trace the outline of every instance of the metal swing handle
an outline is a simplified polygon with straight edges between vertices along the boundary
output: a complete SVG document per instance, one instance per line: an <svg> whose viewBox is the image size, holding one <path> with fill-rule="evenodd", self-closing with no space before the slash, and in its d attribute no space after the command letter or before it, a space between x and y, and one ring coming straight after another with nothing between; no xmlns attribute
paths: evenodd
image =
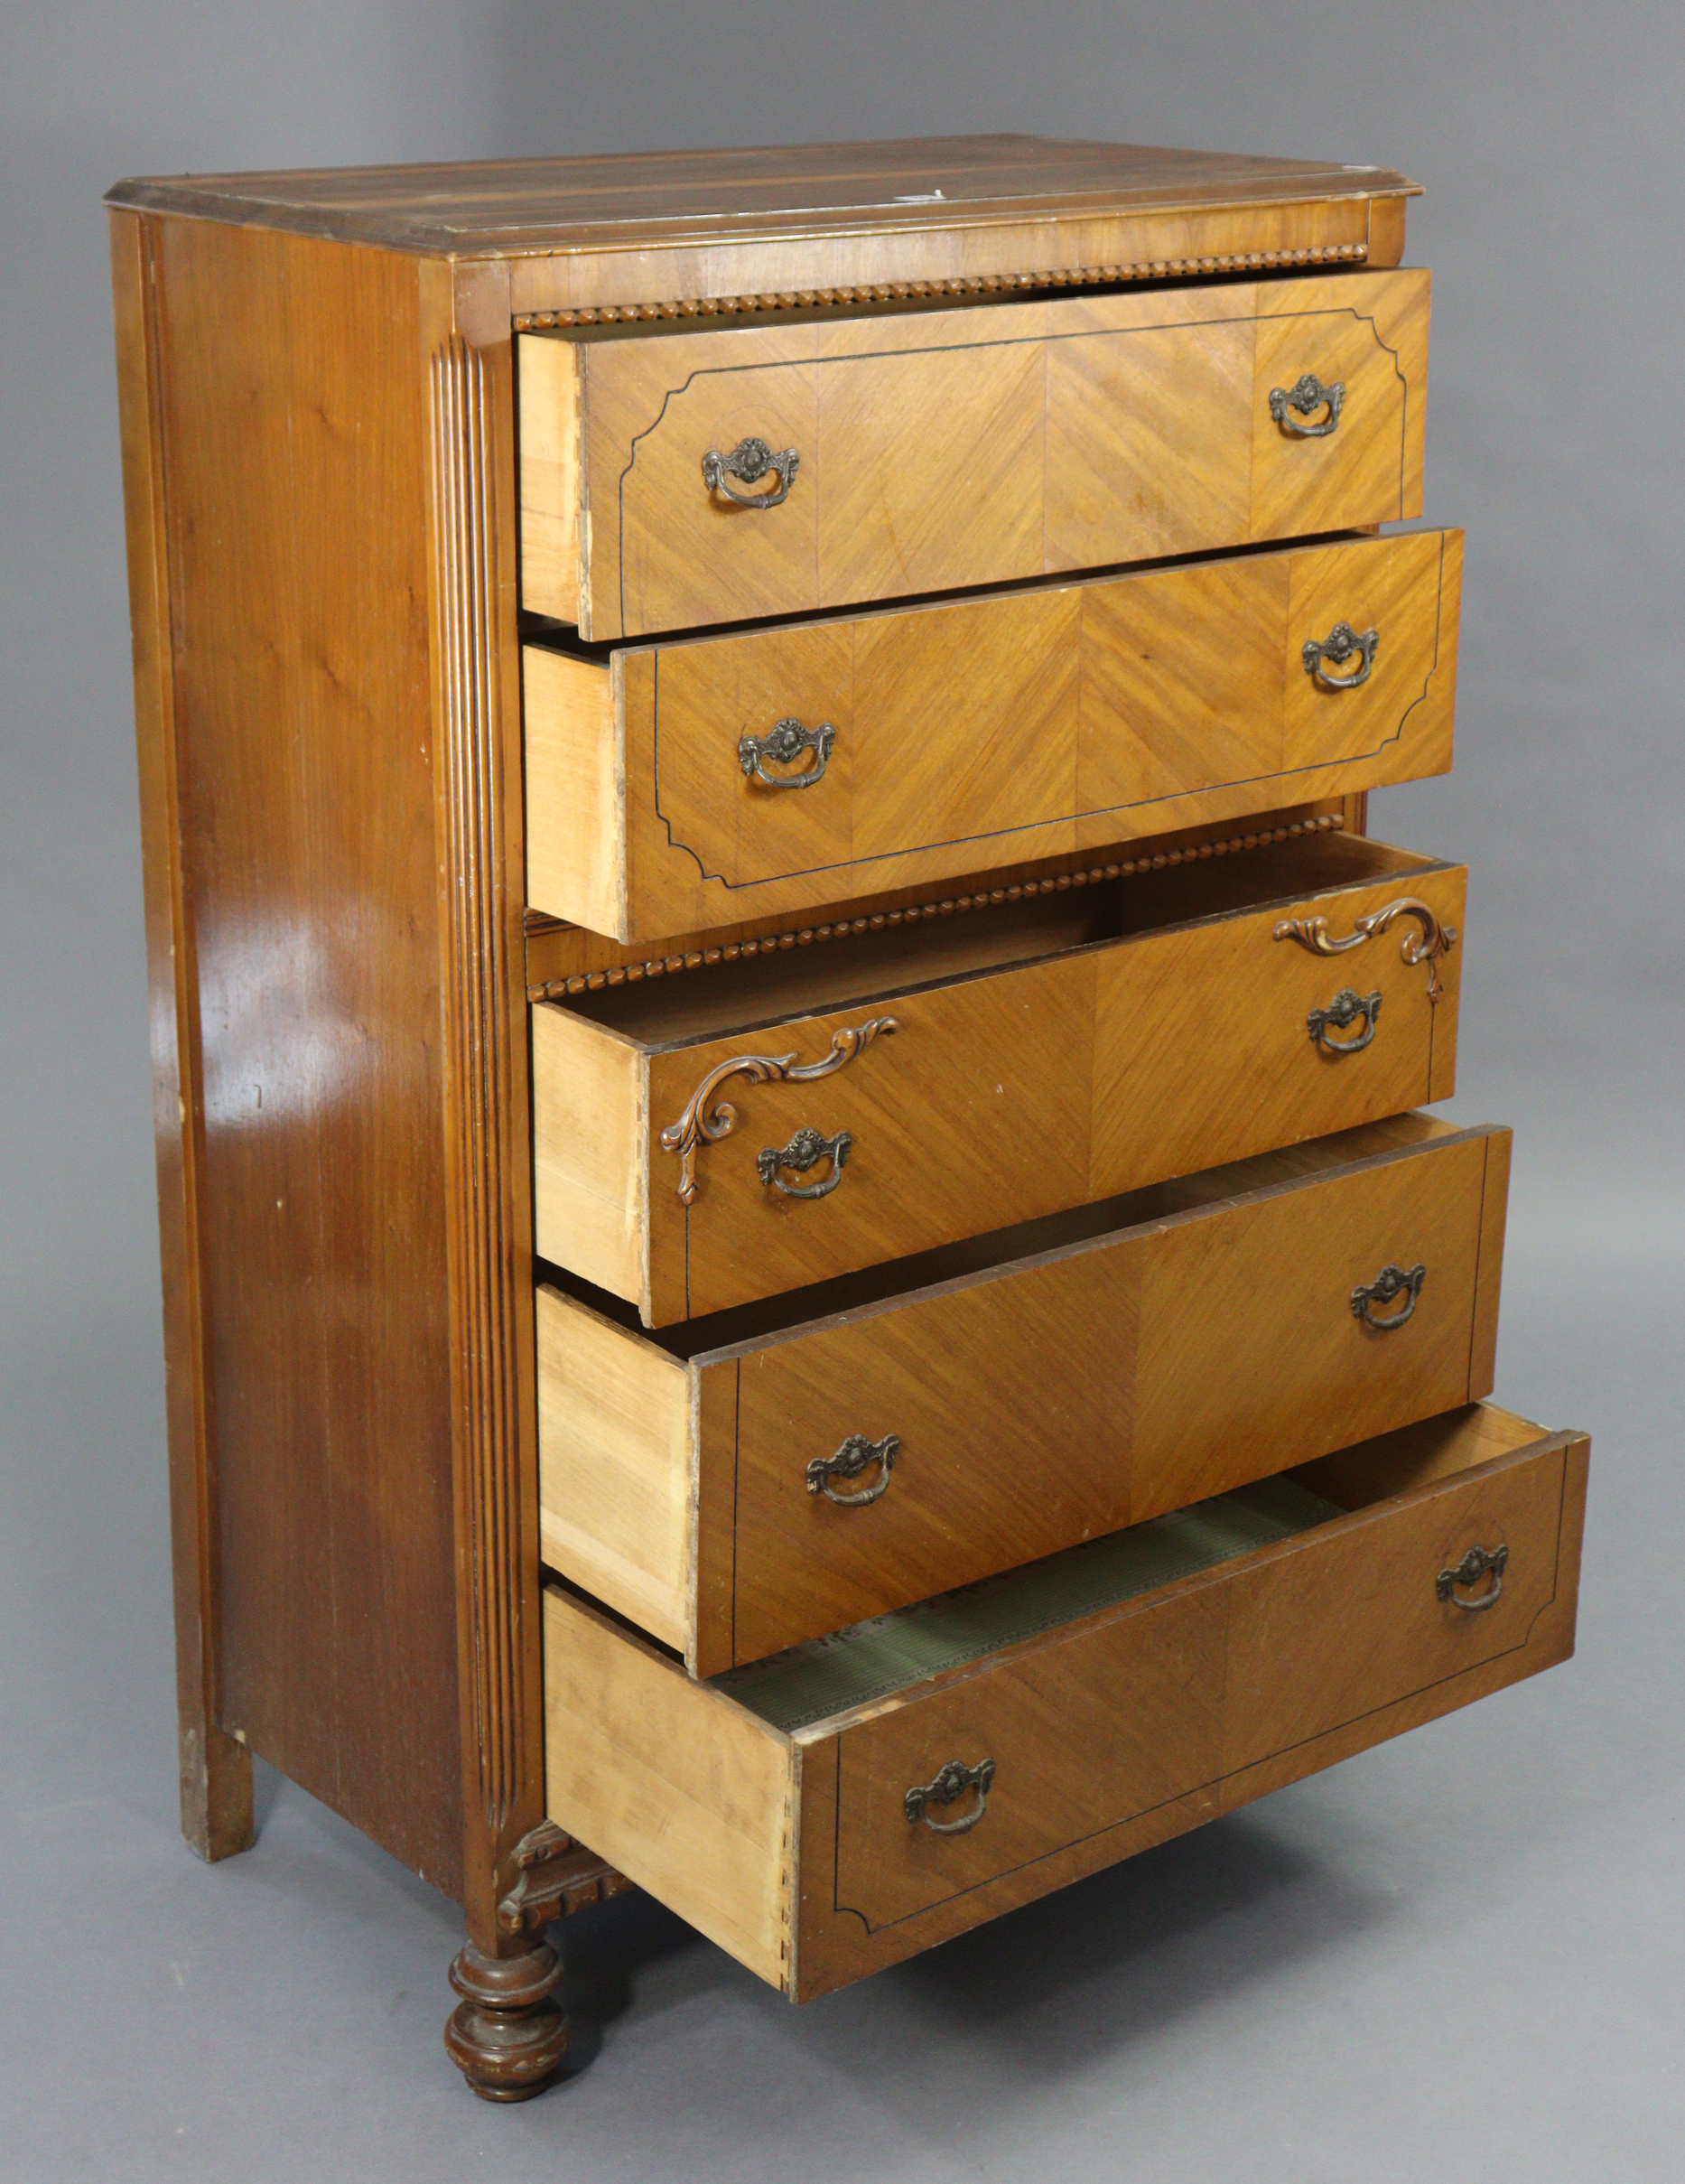
<svg viewBox="0 0 1685 2184"><path fill-rule="evenodd" d="M1354 1315L1372 1329L1385 1332L1403 1326L1412 1316L1425 1280L1425 1265L1420 1263L1407 1270L1389 1262L1370 1283L1355 1286L1351 1293L1351 1308ZM1388 1305L1401 1295L1404 1302L1397 1311L1378 1317L1371 1307Z"/></svg>
<svg viewBox="0 0 1685 2184"><path fill-rule="evenodd" d="M898 1435L890 1433L873 1442L860 1433L850 1433L831 1456L812 1458L805 1468L805 1487L809 1494L820 1494L839 1507L861 1507L874 1501L885 1492L900 1443ZM853 1479L874 1463L880 1467L880 1475L871 1486L853 1493L840 1494L833 1490L830 1481L833 1478Z"/></svg>
<svg viewBox="0 0 1685 2184"><path fill-rule="evenodd" d="M810 731L794 716L780 719L764 737L743 734L737 746L738 761L745 776L773 790L799 790L812 788L823 779L836 734L834 724L824 721ZM767 761L787 766L809 750L815 753L815 765L795 774L770 774L764 770Z"/></svg>
<svg viewBox="0 0 1685 2184"><path fill-rule="evenodd" d="M1309 1010L1306 1021L1310 1040L1326 1052L1336 1056L1359 1052L1373 1041L1382 997L1379 990L1362 996L1349 987L1337 993L1327 1006ZM1329 1028L1343 1031L1362 1017L1364 1026L1360 1035L1344 1039L1331 1037Z"/></svg>
<svg viewBox="0 0 1685 2184"><path fill-rule="evenodd" d="M995 1776L996 1763L991 1756L972 1767L954 1759L945 1764L930 1784L908 1788L904 1796L904 1809L909 1824L924 1823L932 1832L960 1834L974 1827L985 1815L988 1792ZM976 1804L959 1818L945 1822L931 1819L928 1807L933 1805L949 1805L958 1800L969 1788L976 1790Z"/></svg>
<svg viewBox="0 0 1685 2184"><path fill-rule="evenodd" d="M702 468L705 486L710 492L722 492L731 502L752 509L768 509L781 504L787 496L800 462L799 452L792 447L775 453L763 439L751 435L741 440L727 453L712 448L703 456ZM777 477L777 490L761 493L742 493L730 481L734 478L751 485L770 474Z"/></svg>
<svg viewBox="0 0 1685 2184"><path fill-rule="evenodd" d="M1345 391L1343 381L1324 385L1314 373L1307 372L1290 388L1272 387L1268 397L1271 418L1289 434L1301 437L1317 437L1331 435L1338 425ZM1318 409L1327 413L1315 423L1308 421Z"/></svg>
<svg viewBox="0 0 1685 2184"><path fill-rule="evenodd" d="M1483 1611L1494 1606L1501 1596L1509 1552L1507 1544L1490 1550L1477 1545L1471 1546L1457 1564L1440 1570L1436 1578L1437 1597L1469 1612ZM1475 1584L1481 1577L1489 1574L1494 1581L1487 1590L1475 1598L1463 1598L1457 1589Z"/></svg>
<svg viewBox="0 0 1685 2184"><path fill-rule="evenodd" d="M1369 679L1379 641L1379 630L1373 627L1360 633L1343 620L1335 624L1326 639L1308 639L1301 648L1301 658L1306 669L1321 688L1335 692L1355 689ZM1327 673L1328 664L1344 670L1348 661L1360 657L1362 665L1355 672Z"/></svg>
<svg viewBox="0 0 1685 2184"><path fill-rule="evenodd" d="M803 1125L783 1148L765 1148L757 1156L757 1169L762 1181L789 1198L814 1199L826 1196L838 1186L852 1144L852 1134L844 1129L827 1138L812 1126ZM833 1162L829 1174L815 1183L802 1185L786 1184L778 1171L785 1167L804 1174L826 1157Z"/></svg>

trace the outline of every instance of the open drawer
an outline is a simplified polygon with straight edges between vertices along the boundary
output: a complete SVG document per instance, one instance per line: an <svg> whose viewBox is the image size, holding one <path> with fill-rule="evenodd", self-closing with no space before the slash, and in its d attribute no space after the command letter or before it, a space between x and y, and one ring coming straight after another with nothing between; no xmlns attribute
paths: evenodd
<svg viewBox="0 0 1685 2184"><path fill-rule="evenodd" d="M733 1312L681 1324L658 1341L551 1285L537 1299L541 1549L545 1563L710 1675L1169 1510L1488 1393L1492 1384L1511 1134L1410 1114Z"/></svg>
<svg viewBox="0 0 1685 2184"><path fill-rule="evenodd" d="M905 923L898 911L872 917L868 931L644 983L628 983L532 1009L536 1246L540 1256L637 1305L647 1326L700 1315L1392 1114L1451 1094L1464 869L1315 826L1224 858L1178 853L1165 866L1047 895L1000 887L965 913Z"/></svg>
<svg viewBox="0 0 1685 2184"><path fill-rule="evenodd" d="M810 910L844 895L931 883L996 864L1081 851L1426 776L1451 764L1462 536L1435 531L1348 539L827 621L783 624L591 655L528 644L524 655L527 902L535 909L627 943Z"/></svg>
<svg viewBox="0 0 1685 2184"><path fill-rule="evenodd" d="M573 625L593 641L987 584L1406 519L1420 514L1429 294L1426 270L1401 269L1127 292L657 334L595 328L517 336L523 607Z"/></svg>
<svg viewBox="0 0 1685 2184"><path fill-rule="evenodd" d="M792 1999L810 1999L1568 1657L1572 1649L1588 1442L1479 1405L1367 1442L1332 1458L707 1683L558 1585L545 1595L548 1815Z"/></svg>

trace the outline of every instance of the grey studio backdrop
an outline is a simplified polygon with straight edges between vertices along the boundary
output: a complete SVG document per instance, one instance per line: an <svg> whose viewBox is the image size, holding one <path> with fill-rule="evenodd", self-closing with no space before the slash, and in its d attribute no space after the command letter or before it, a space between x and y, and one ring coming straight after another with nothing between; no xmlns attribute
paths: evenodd
<svg viewBox="0 0 1685 2184"><path fill-rule="evenodd" d="M1680 1113L1681 936L1685 245L1678 185L1685 12L1671 5L1300 4L969 7L955 0L708 7L299 0L286 9L63 0L5 17L4 524L5 1235L3 1556L0 2175L6 2179L797 2178L805 2183L1224 2175L1227 2179L1677 2179L1683 2171L1681 1493L1671 1414L1685 1303ZM1512 1121L1518 1139L1497 1393L1532 1414L1597 1436L1578 1660L799 2013L653 1905L631 1897L585 1916L570 1937L583 2073L530 2107L500 2113L470 2101L438 2047L456 1912L304 1796L265 1773L263 1837L246 1858L207 1870L177 1840L162 1389L134 764L102 188L125 173L1004 129L1388 163L1423 181L1409 254L1436 272L1426 515L1469 528L1456 774L1374 798L1376 831L1471 863L1457 1116Z"/></svg>

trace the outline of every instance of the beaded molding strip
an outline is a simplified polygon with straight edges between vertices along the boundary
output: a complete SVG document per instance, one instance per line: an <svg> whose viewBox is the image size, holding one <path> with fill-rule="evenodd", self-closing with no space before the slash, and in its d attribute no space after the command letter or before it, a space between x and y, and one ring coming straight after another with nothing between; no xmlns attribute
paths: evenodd
<svg viewBox="0 0 1685 2184"><path fill-rule="evenodd" d="M641 980L807 946L886 928L895 928L1098 883L1140 872L1180 865L1313 834L1344 829L1344 815L1331 815L1159 854L1136 861L1112 862L1084 870L908 907L777 933L761 938L621 966L527 986L529 1003L554 1001Z"/></svg>
<svg viewBox="0 0 1685 2184"><path fill-rule="evenodd" d="M676 319L820 306L843 307L924 296L971 296L991 293L1114 284L1364 261L1369 253L1366 241L1334 245L1062 269L908 281L515 313L511 322L516 331L543 331L560 327Z"/></svg>

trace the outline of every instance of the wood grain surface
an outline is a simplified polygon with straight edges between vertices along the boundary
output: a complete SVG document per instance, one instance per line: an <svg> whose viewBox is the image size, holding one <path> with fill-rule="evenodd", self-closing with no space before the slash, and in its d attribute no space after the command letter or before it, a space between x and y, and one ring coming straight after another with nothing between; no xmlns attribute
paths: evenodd
<svg viewBox="0 0 1685 2184"><path fill-rule="evenodd" d="M539 1514L544 1561L665 1644L686 1654L694 1648L695 1604L691 1540L695 1517L692 1489L697 1434L694 1375L666 1351L551 1288L539 1289L536 1310L540 1464Z"/></svg>
<svg viewBox="0 0 1685 2184"><path fill-rule="evenodd" d="M921 312L899 318L794 322L606 341L554 333L521 335L519 351L573 341L581 355L579 598L556 575L567 564L546 542L569 518L554 462L523 482L523 503L539 518L542 554L522 575L526 607L578 624L592 641L1245 545L1282 536L1359 527L1420 514L1429 283L1422 270L1323 275L1310 282L1242 284ZM744 507L703 482L703 458L751 438L798 453L800 467L777 506ZM1269 395L1308 370L1347 386L1336 430L1308 439L1271 419ZM559 421L540 428L544 446L566 434Z"/></svg>
<svg viewBox="0 0 1685 2184"><path fill-rule="evenodd" d="M1243 822L1225 821L1171 829L1128 845L1109 859L1085 853L1019 862L966 873L939 887L887 888L821 907L805 917L740 918L725 925L665 935L653 947L647 942L623 943L533 910L525 919L529 999L562 999L628 983L638 983L880 929L888 923L933 922L989 906L1017 888L1015 900L1154 869L1175 868L1204 857L1250 854L1260 846L1310 832L1366 832L1366 796L1356 796L1273 807Z"/></svg>
<svg viewBox="0 0 1685 2184"><path fill-rule="evenodd" d="M545 610L568 621L579 621L581 505L580 431L582 350L568 344L556 343L524 351L518 390L518 419L521 534L526 581L534 603L549 602Z"/></svg>
<svg viewBox="0 0 1685 2184"><path fill-rule="evenodd" d="M796 1995L807 2000L1133 1852L1567 1657L1573 1647L1587 1442L1512 1420L1506 1452L1463 1470L1191 1580L952 1672L844 1722L801 1731ZM985 1819L972 1834L925 1843L900 1809L904 1788L962 1750L998 1761ZM1512 1549L1503 1597L1491 1612L1469 1613L1437 1598L1436 1573L1475 1540ZM1186 1739L1188 1765L1171 1775L1129 1732L1143 1716L1172 1750ZM1131 1629L1175 1607L1183 1616L1159 1630ZM1456 1412L1417 1432L1456 1436ZM1023 1787L1009 1817L1008 1763ZM1002 1821L992 1854L985 1834Z"/></svg>
<svg viewBox="0 0 1685 2184"><path fill-rule="evenodd" d="M527 1023L523 977L522 741L516 619L515 422L506 273L497 267L424 271L432 451L430 471L434 830L441 941L439 963L447 1308L464 1905L470 1945L455 1967L496 1982L495 1960L523 1954L498 1913L504 1896L521 1881L523 1843L543 1818L543 1728ZM486 2041L472 2039L467 2068L470 2085L483 2082ZM554 2055L553 2025L538 2024L536 2067Z"/></svg>
<svg viewBox="0 0 1685 2184"><path fill-rule="evenodd" d="M785 1737L559 1586L546 1599L551 1814L793 1998L812 1999L1303 1775L1566 1658L1572 1649L1588 1444L1486 1406L1468 1406L1370 1442L1304 1474L1346 1511L1326 1524L956 1666ZM948 1759L997 1762L985 1815L972 1832L944 1837L907 1820L902 1797ZM1476 1613L1439 1597L1437 1576L1474 1544L1510 1548L1501 1599Z"/></svg>
<svg viewBox="0 0 1685 2184"><path fill-rule="evenodd" d="M666 1657L622 1631L590 1605L552 1586L545 1598L548 1803L568 1833L597 1847L622 1872L772 1984L786 1984L789 1950L794 1770L788 1741L729 1700L689 1678Z"/></svg>
<svg viewBox="0 0 1685 2184"><path fill-rule="evenodd" d="M1399 929L1332 961L1271 936L1281 920L1324 913L1339 934L1401 897L1420 897L1452 929L1462 925L1463 873L1351 837L1328 835L1070 898L1037 911L1011 905L910 936L889 934L533 1012L539 1254L636 1302L657 1326L1393 1113L1449 1091L1448 1025L1458 951L1440 959L1435 1001L1428 965L1406 962ZM887 1014L898 1027L813 1084L734 1073L703 1106L731 1105L730 1132L694 1148L694 1202L682 1199L683 1160L662 1143L713 1072L749 1057L812 1066L841 1038ZM781 1151L802 1127L852 1136L842 1180L823 1199L799 1200L762 1181L757 1154ZM1360 1052L1330 1055L1308 1037L1308 1014L1347 988L1382 995L1373 1040Z"/></svg>
<svg viewBox="0 0 1685 2184"><path fill-rule="evenodd" d="M591 234L622 224L635 227L640 240L655 246L695 229L764 221L796 227L928 226L951 227L956 219L1037 200L1044 210L1133 201L1153 205L1277 205L1321 197L1336 201L1414 192L1415 186L1392 171L1316 161L1190 151L1026 135L997 134L852 143L160 177L116 185L114 202L154 202L167 192L198 218L237 217L249 224L312 218L325 232L397 247L472 249L477 235L499 254L554 242L559 230ZM920 210L939 193L939 211Z"/></svg>
<svg viewBox="0 0 1685 2184"><path fill-rule="evenodd" d="M1035 1225L1000 1238L999 1258L976 1271L894 1285L806 1317L802 1298L762 1309L760 1330L721 1345L707 1321L683 1330L679 1353L628 1331L555 1287L540 1289L540 1480L546 1560L562 1574L679 1651L705 1675L1209 1496L1489 1393L1491 1358L1481 1334L1502 1262L1503 1213L1486 1203L1509 1157L1506 1130L1458 1130L1420 1115L1360 1128L1119 1201L1114 1220L1068 1242ZM887 1490L869 1505L842 1507L806 1489L805 1468L857 1433L875 1442L892 1431L899 1443ZM1427 1268L1420 1298L1404 1326L1374 1330L1354 1315L1351 1296L1390 1264Z"/></svg>
<svg viewBox="0 0 1685 2184"><path fill-rule="evenodd" d="M529 904L626 942L684 932L752 915L800 913L847 891L945 881L978 864L1125 843L1190 818L1219 819L1445 771L1451 762L1462 534L1429 532L1195 563L1125 576L816 623L788 624L587 658L529 644L526 649ZM1381 638L1368 678L1352 689L1328 689L1311 677L1301 651L1341 621ZM803 786L771 788L745 771L739 746L787 719L833 734L823 770L813 755L761 770Z"/></svg>
<svg viewBox="0 0 1685 2184"><path fill-rule="evenodd" d="M113 211L110 227L142 831L144 893L163 1316L182 1825L186 1841L208 1861L247 1848L254 1827L250 1750L222 1724L222 1564L217 1444L205 1321L204 1078L197 987L197 953L181 825L182 788L175 702L172 599L153 227L136 215Z"/></svg>
<svg viewBox="0 0 1685 2184"><path fill-rule="evenodd" d="M429 630L429 410L416 266L389 256L200 221L149 222L141 243L151 303L168 591L173 817L149 829L149 857L173 867L179 908L176 1019L192 1155L200 1387L221 1629L217 1722L449 1893L463 1887L440 978Z"/></svg>

